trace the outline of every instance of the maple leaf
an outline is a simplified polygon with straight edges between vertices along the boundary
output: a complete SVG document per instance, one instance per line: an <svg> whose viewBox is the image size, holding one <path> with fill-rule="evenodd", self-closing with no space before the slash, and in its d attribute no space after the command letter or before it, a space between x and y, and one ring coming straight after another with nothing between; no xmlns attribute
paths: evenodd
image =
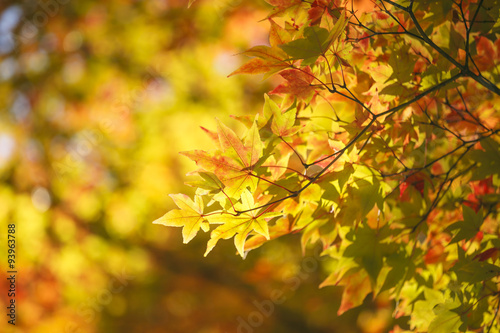
<svg viewBox="0 0 500 333"><path fill-rule="evenodd" d="M275 6L279 8L286 8L301 2L301 0L266 0L270 5Z"/></svg>
<svg viewBox="0 0 500 333"><path fill-rule="evenodd" d="M426 174L421 172L419 172L410 174L401 184L400 187L400 200L405 201L410 201L410 195L409 186L411 186L421 194L422 198L424 195L425 181L431 183L431 179Z"/></svg>
<svg viewBox="0 0 500 333"><path fill-rule="evenodd" d="M458 230L458 231L450 242L453 243L463 240L469 240L473 238L480 230L481 226L483 222L483 213L481 208L477 213L473 209L466 205L462 205L463 216L463 220L456 222L448 227L447 227L446 231L451 232Z"/></svg>
<svg viewBox="0 0 500 333"><path fill-rule="evenodd" d="M219 180L224 184L224 192L230 197L238 197L244 189L248 187L252 190L255 190L257 186L257 179L251 176L251 170L245 170L237 160L232 157L224 155L219 151L212 153L200 150L193 150L195 151L181 152L181 154L189 158L206 171L214 173Z"/></svg>
<svg viewBox="0 0 500 333"><path fill-rule="evenodd" d="M215 144L218 148L220 148L220 144L218 135L217 133L210 130L202 126L199 127L209 136L209 137Z"/></svg>
<svg viewBox="0 0 500 333"><path fill-rule="evenodd" d="M289 11L298 8L301 4L302 0L266 0L266 3L267 2L275 7L272 13L268 16L271 17L279 16L283 15Z"/></svg>
<svg viewBox="0 0 500 333"><path fill-rule="evenodd" d="M484 251L476 255L473 259L476 260L476 259L479 261L486 261L487 259L494 258L493 261L494 263L498 257L498 252L500 252L500 249L498 248L491 248L489 249Z"/></svg>
<svg viewBox="0 0 500 333"><path fill-rule="evenodd" d="M281 62L278 62L274 60L255 58L250 60L235 71L232 72L229 76L240 74L252 74L273 73L288 67L288 65Z"/></svg>
<svg viewBox="0 0 500 333"><path fill-rule="evenodd" d="M266 241L275 239L287 234L291 233L291 224L288 219L284 218L279 220L275 225L269 226L269 239L264 236L260 234L256 234L246 241L244 247L247 252L257 248L264 244Z"/></svg>
<svg viewBox="0 0 500 333"><path fill-rule="evenodd" d="M256 122L253 125L248 131L243 142L239 139L233 131L218 120L218 132L220 143L224 153L234 158L244 169L249 170L258 162L263 152L263 146Z"/></svg>
<svg viewBox="0 0 500 333"><path fill-rule="evenodd" d="M477 55L474 57L474 61L477 67L480 71L484 71L489 69L495 65L491 60L492 58L496 58L498 53L493 42L484 37L480 36L475 38L477 51Z"/></svg>
<svg viewBox="0 0 500 333"><path fill-rule="evenodd" d="M353 243L348 246L344 252L344 256L355 258L368 274L374 286L378 276L383 266L383 259L394 250L392 245L381 241L388 233L387 225L377 230L374 230L364 223L356 232L352 231L348 234L348 237L354 237Z"/></svg>
<svg viewBox="0 0 500 333"><path fill-rule="evenodd" d="M210 153L201 150L197 150L181 153L194 161L206 171L213 172L216 176L226 187L224 190L227 195L236 198L248 187L253 191L257 185L257 179L252 174L253 169L262 156L263 152L263 146L256 123L248 130L244 142L228 127L218 121L217 132L221 150L214 153Z"/></svg>
<svg viewBox="0 0 500 333"><path fill-rule="evenodd" d="M281 48L272 46L273 47L262 45L258 46L255 46L242 53L248 56L260 57L258 58L273 60L277 62L282 62L289 58L287 55Z"/></svg>
<svg viewBox="0 0 500 333"><path fill-rule="evenodd" d="M266 220L274 217L281 216L282 212L271 212L258 215L257 210L253 210L255 206L254 198L247 188L241 194L241 203L237 205L238 209L242 211L249 211L236 216L232 214L224 213L217 215L206 216L210 224L223 224L211 232L211 237L207 245L205 256L212 250L220 239L228 239L234 236L234 242L239 254L244 258L245 254L244 247L245 241L250 232L254 231L269 240L270 238L268 225Z"/></svg>
<svg viewBox="0 0 500 333"><path fill-rule="evenodd" d="M290 32L289 32L285 29L279 25L270 18L269 17L269 21L271 25L270 29L269 38L269 42L271 46L271 47L278 46L284 44L288 42L292 39Z"/></svg>
<svg viewBox="0 0 500 333"><path fill-rule="evenodd" d="M204 206L201 196L197 195L196 194L194 202L186 195L182 194L171 194L170 196L178 207L180 209L175 209L168 212L164 215L153 222L155 224L161 224L166 226L183 227L182 233L183 237L183 242L187 243L195 237L201 227L204 231L209 231L209 226L203 214Z"/></svg>
<svg viewBox="0 0 500 333"><path fill-rule="evenodd" d="M272 120L271 129L273 133L281 137L286 137L291 136L297 133L301 128L300 126L294 126L297 116L297 112L296 108L282 112L277 104L266 94L265 97L265 104L264 108L272 113Z"/></svg>
<svg viewBox="0 0 500 333"><path fill-rule="evenodd" d="M315 63L320 55L324 56L327 50L329 49L333 42L337 41L346 27L347 23L345 11L343 11L331 31L321 27L317 26L306 27L304 30L303 37L278 46L282 49L294 60L302 59L302 66L307 65L311 65Z"/></svg>
<svg viewBox="0 0 500 333"><path fill-rule="evenodd" d="M277 162L274 156L270 156L266 161L265 166L269 171L271 174L271 179L274 181L278 181L283 175L287 170L288 161L289 161L291 153L290 153L283 155Z"/></svg>
<svg viewBox="0 0 500 333"><path fill-rule="evenodd" d="M280 95L296 97L302 100L307 100L311 98L315 94L315 90L312 84L315 78L309 66L299 69L290 69L282 71L280 74L287 82L281 84L274 89L268 94L276 94Z"/></svg>
<svg viewBox="0 0 500 333"><path fill-rule="evenodd" d="M314 64L319 56L325 53L329 46L330 45L329 34L328 30L316 26L311 27L306 27L304 31L304 38L297 39L279 46L282 49L294 60L303 59L302 65L309 65Z"/></svg>
<svg viewBox="0 0 500 333"><path fill-rule="evenodd" d="M397 51L392 53L390 57L388 62L391 67L393 71L391 75L386 82L395 79L400 83L407 82L411 80L414 67L415 63L415 56L409 53L410 46L405 46Z"/></svg>
<svg viewBox="0 0 500 333"><path fill-rule="evenodd" d="M339 284L340 285L344 286L344 290L342 296L341 304L337 312L337 315L341 315L348 310L358 306L362 304L365 298L372 290L370 282L370 278L364 270L359 270L358 272L351 274L346 278L342 279Z"/></svg>
<svg viewBox="0 0 500 333"><path fill-rule="evenodd" d="M243 54L252 57L258 57L250 60L239 68L227 76L229 77L238 74L255 74L266 73L265 78L277 72L290 66L287 54L279 48L275 46L270 47L266 46L256 46L242 53Z"/></svg>
<svg viewBox="0 0 500 333"><path fill-rule="evenodd" d="M194 174L198 174L201 178L201 180L197 180L186 182L187 185L198 188L210 191L212 193L217 193L224 189L224 185L218 178L214 173L210 172L199 171L195 171Z"/></svg>
<svg viewBox="0 0 500 333"><path fill-rule="evenodd" d="M273 119L272 125L271 127L273 132L280 137L284 137L291 136L297 133L301 128L300 126L294 126L297 116L297 112L296 108L291 110L283 112L285 113L279 112Z"/></svg>
<svg viewBox="0 0 500 333"><path fill-rule="evenodd" d="M315 0L312 5L311 9L308 10L308 17L311 22L311 25L316 25L320 24L323 15L327 9L326 7L322 6L320 6Z"/></svg>

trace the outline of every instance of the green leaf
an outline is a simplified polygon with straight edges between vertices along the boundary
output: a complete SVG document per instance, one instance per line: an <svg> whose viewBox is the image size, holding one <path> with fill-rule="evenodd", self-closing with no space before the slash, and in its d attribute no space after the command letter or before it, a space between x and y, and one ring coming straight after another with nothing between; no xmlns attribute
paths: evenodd
<svg viewBox="0 0 500 333"><path fill-rule="evenodd" d="M225 187L224 185L213 172L204 172L200 171L196 173L203 179L199 180L191 181L186 182L186 184L193 187L200 188L211 191L213 193L215 193L221 190Z"/></svg>
<svg viewBox="0 0 500 333"><path fill-rule="evenodd" d="M473 238L478 233L483 222L483 212L482 208L478 213L475 213L473 209L465 205L462 205L463 216L464 220L455 223L449 226L446 230L448 232L452 232L458 229L458 232L451 241L451 243L455 243L462 240L469 240Z"/></svg>
<svg viewBox="0 0 500 333"><path fill-rule="evenodd" d="M410 268L414 269L414 265L409 260L409 258L402 253L393 253L387 257L387 263L391 268L385 279L384 283L381 288L379 292L381 292L403 284L404 283L403 279L407 273Z"/></svg>
<svg viewBox="0 0 500 333"><path fill-rule="evenodd" d="M387 225L378 230L372 229L365 223L355 231L351 231L347 236L349 238L353 238L354 242L347 247L344 253L345 257L352 257L359 261L360 265L365 269L374 284L383 266L384 257L395 250L394 244L383 243L381 242L387 235L388 229Z"/></svg>
<svg viewBox="0 0 500 333"><path fill-rule="evenodd" d="M279 46L282 49L294 60L303 59L302 65L307 65L314 64L317 58L327 50L330 44L329 37L330 33L326 29L316 26L311 27L306 27L304 30L304 37Z"/></svg>
<svg viewBox="0 0 500 333"><path fill-rule="evenodd" d="M459 328L462 323L460 315L451 311L443 311L433 319L428 328L428 333L451 333L458 332Z"/></svg>
<svg viewBox="0 0 500 333"><path fill-rule="evenodd" d="M260 137L258 127L256 122L254 122L251 128L247 131L244 142L244 146L246 147L247 153L246 157L249 162L248 168L255 166L259 161L262 156L263 152L263 143Z"/></svg>
<svg viewBox="0 0 500 333"><path fill-rule="evenodd" d="M439 304L443 304L446 302L446 298L444 294L441 290L432 289L428 287L424 287L423 297L422 299L421 295L412 308L412 312L411 313L412 317L411 324L415 326L420 328L421 331L427 331L430 324L436 318L436 314L434 310ZM421 277L420 275L416 275L416 277ZM451 331L448 333L452 333Z"/></svg>
<svg viewBox="0 0 500 333"><path fill-rule="evenodd" d="M467 263L460 264L459 266L453 268L456 274L459 281L471 283L477 283L490 280L495 277L500 276L500 267L493 264L488 263L484 261L480 262L474 260Z"/></svg>
<svg viewBox="0 0 500 333"><path fill-rule="evenodd" d="M498 2L492 2L488 6L484 6L479 7L479 11L471 31L475 33L478 32L484 34L492 29L495 25L498 26L498 22L499 4ZM471 3L469 9L470 13L475 13L478 9L478 3ZM494 22L497 21L497 24Z"/></svg>
<svg viewBox="0 0 500 333"><path fill-rule="evenodd" d="M379 184L378 182L371 184L367 181L363 180L356 180L356 184L359 188L355 191L356 195L360 200L360 205L362 217L368 214L378 201L382 200L382 196L381 196Z"/></svg>
<svg viewBox="0 0 500 333"><path fill-rule="evenodd" d="M383 88L380 94L384 95L397 96L401 96L403 95L405 91L405 87L401 84L402 83L398 81L396 82L391 84Z"/></svg>
<svg viewBox="0 0 500 333"><path fill-rule="evenodd" d="M395 50L391 55L388 62L394 72L391 75L386 81L387 82L391 80L396 79L399 84L403 83L408 82L412 79L412 75L413 71L415 65L416 57L409 52L410 48L409 44Z"/></svg>
<svg viewBox="0 0 500 333"><path fill-rule="evenodd" d="M337 173L338 175L338 179L340 191L342 192L344 186L354 172L354 168L351 163L346 163L343 170Z"/></svg>
<svg viewBox="0 0 500 333"><path fill-rule="evenodd" d="M288 58L286 53L281 49L277 47L271 47L263 45L258 45L260 46L255 46L244 52L243 53L244 55L258 57L265 60L273 60L279 63L283 62Z"/></svg>
<svg viewBox="0 0 500 333"><path fill-rule="evenodd" d="M286 137L291 136L295 134L300 130L301 126L294 126L296 119L297 114L297 110L294 108L283 113L279 110L275 113L273 119L271 127L272 131L278 136L282 137Z"/></svg>
<svg viewBox="0 0 500 333"><path fill-rule="evenodd" d="M328 42L331 43L337 40L345 30L346 27L348 23L348 21L346 18L346 12L344 8L344 11L340 13L340 15L337 21L332 29L329 34L328 38Z"/></svg>
<svg viewBox="0 0 500 333"><path fill-rule="evenodd" d="M470 152L468 157L472 162L477 164L479 166L473 172L471 180L481 180L486 178L491 175L500 175L500 146L497 142L490 138L488 138L481 141L481 145L485 150L474 150Z"/></svg>
<svg viewBox="0 0 500 333"><path fill-rule="evenodd" d="M465 252L461 247L457 245L458 255L458 259L454 266L450 269L456 274L458 281L465 283L472 283L470 284L491 280L491 279L500 275L500 268L496 265L488 263L484 261L473 260L472 256L467 256Z"/></svg>
<svg viewBox="0 0 500 333"><path fill-rule="evenodd" d="M268 95L269 94L265 94L264 97L265 97L265 101L263 109L264 116L266 119L270 119L276 114L281 113L281 111L279 107Z"/></svg>

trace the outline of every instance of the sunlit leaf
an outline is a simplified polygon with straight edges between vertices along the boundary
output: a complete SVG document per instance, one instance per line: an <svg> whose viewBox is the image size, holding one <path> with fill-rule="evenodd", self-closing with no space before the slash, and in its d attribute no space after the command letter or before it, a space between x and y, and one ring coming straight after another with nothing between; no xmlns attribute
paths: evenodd
<svg viewBox="0 0 500 333"><path fill-rule="evenodd" d="M243 257L245 256L244 244L249 233L254 231L268 239L270 239L269 230L266 219L283 215L278 212L273 212L261 214L256 214L254 210L240 215L225 213L207 216L208 222L216 224L223 224L211 232L211 237L207 245L205 256L214 248L218 240L230 238L234 236L234 242L239 254ZM240 210L245 211L254 208L255 206L254 200L252 195L248 190L244 190L241 195L241 201Z"/></svg>
<svg viewBox="0 0 500 333"><path fill-rule="evenodd" d="M183 227L183 231L182 231L184 243L187 243L195 237L200 228L208 232L208 224L203 214L204 207L203 202L200 196L195 196L195 200L194 202L187 196L183 194L170 194L171 197L179 208L172 210L152 223L161 224L166 226Z"/></svg>

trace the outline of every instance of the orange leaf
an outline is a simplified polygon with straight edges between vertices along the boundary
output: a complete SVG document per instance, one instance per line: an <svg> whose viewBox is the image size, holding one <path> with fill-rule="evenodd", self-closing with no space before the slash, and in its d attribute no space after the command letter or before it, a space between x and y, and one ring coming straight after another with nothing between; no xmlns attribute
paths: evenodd
<svg viewBox="0 0 500 333"><path fill-rule="evenodd" d="M253 47L243 53L241 53L251 57L257 57L256 59L252 59L230 74L228 77L238 74L255 74L266 73L269 75L281 70L290 66L290 64L285 60L288 59L288 55L277 46L273 47L263 46L262 45Z"/></svg>
<svg viewBox="0 0 500 333"><path fill-rule="evenodd" d="M281 9L287 8L297 4L301 2L301 0L266 0L270 5L275 6Z"/></svg>
<svg viewBox="0 0 500 333"><path fill-rule="evenodd" d="M340 307L337 313L339 316L345 312L349 310L362 304L365 298L372 290L369 278L367 274L364 270L361 270L343 279L339 284L345 286L343 293Z"/></svg>
<svg viewBox="0 0 500 333"><path fill-rule="evenodd" d="M219 149L220 147L220 143L219 139L218 134L202 126L199 127L210 137L210 138L216 145Z"/></svg>
<svg viewBox="0 0 500 333"><path fill-rule="evenodd" d="M258 58L254 58L227 76L229 77L238 74L252 74L273 73L289 66L283 63L275 62L277 61L266 60Z"/></svg>
<svg viewBox="0 0 500 333"><path fill-rule="evenodd" d="M445 252L445 248L444 247L441 243L437 243L432 245L427 252L424 257L424 261L426 265L441 262L445 260L447 255Z"/></svg>
<svg viewBox="0 0 500 333"><path fill-rule="evenodd" d="M282 27L276 23L271 19L269 19L270 25L271 23L269 38L270 45L273 46L281 45L291 41L291 37L289 32Z"/></svg>
<svg viewBox="0 0 500 333"><path fill-rule="evenodd" d="M181 154L196 162L197 165L201 167L206 171L213 172L226 187L224 190L227 195L231 197L238 197L245 188L249 187L253 192L257 185L257 179L251 176L251 171L244 169L234 158L222 155L220 152L214 154L213 156L207 152L200 150L193 150L195 151L181 152Z"/></svg>
<svg viewBox="0 0 500 333"><path fill-rule="evenodd" d="M252 56L257 57L268 60L274 60L277 62L283 62L288 59L288 55L279 47L270 47L260 45L262 46L257 46L253 47L246 51L242 53L248 56Z"/></svg>
<svg viewBox="0 0 500 333"><path fill-rule="evenodd" d="M481 36L482 37L476 37L477 56L473 57L475 63L480 71L488 70L494 66L494 59L496 59L497 55L493 42L485 37Z"/></svg>
<svg viewBox="0 0 500 333"><path fill-rule="evenodd" d="M279 74L288 82L283 83L278 86L272 91L268 94L289 95L295 96L299 99L305 100L313 96L315 92L314 87L310 84L314 81L314 76L309 66L307 66L300 70L298 69L293 69L285 70Z"/></svg>
<svg viewBox="0 0 500 333"><path fill-rule="evenodd" d="M320 23L322 17L325 12L326 8L324 7L319 6L314 2L311 9L309 9L308 13L308 17L311 22L311 25L316 25Z"/></svg>

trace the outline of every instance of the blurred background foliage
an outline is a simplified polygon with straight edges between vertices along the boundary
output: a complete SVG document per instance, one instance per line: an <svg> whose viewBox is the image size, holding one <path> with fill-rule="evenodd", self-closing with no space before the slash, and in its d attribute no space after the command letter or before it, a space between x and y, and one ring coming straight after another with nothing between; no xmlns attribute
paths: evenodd
<svg viewBox="0 0 500 333"><path fill-rule="evenodd" d="M6 253L6 224L16 223L17 254L17 327L8 326L5 317L0 322L0 332L8 328L16 332L288 332L382 332L389 315L367 301L363 308L350 311L341 318L334 317L339 305L339 290L334 288L319 290L318 285L326 276L310 253L303 257L297 236L285 237L252 252L242 262L230 241L224 242L207 258L203 258L207 237L198 237L188 245L182 245L181 230L162 227L150 223L175 206L167 194L193 191L184 184L186 173L195 169L194 163L178 155L178 151L213 148L200 127L214 128L216 116L238 131L240 124L229 116L251 114L263 105L263 94L277 83L257 77L226 77L246 59L235 55L252 46L267 43L267 21L262 21L268 8L264 1L230 0L198 1L188 10L186 0L78 0L13 1L1 0L0 7L0 190L1 253ZM255 304L269 299L273 291L283 292L286 300L269 314L260 314ZM1 270L2 309L7 300L6 269Z"/></svg>

